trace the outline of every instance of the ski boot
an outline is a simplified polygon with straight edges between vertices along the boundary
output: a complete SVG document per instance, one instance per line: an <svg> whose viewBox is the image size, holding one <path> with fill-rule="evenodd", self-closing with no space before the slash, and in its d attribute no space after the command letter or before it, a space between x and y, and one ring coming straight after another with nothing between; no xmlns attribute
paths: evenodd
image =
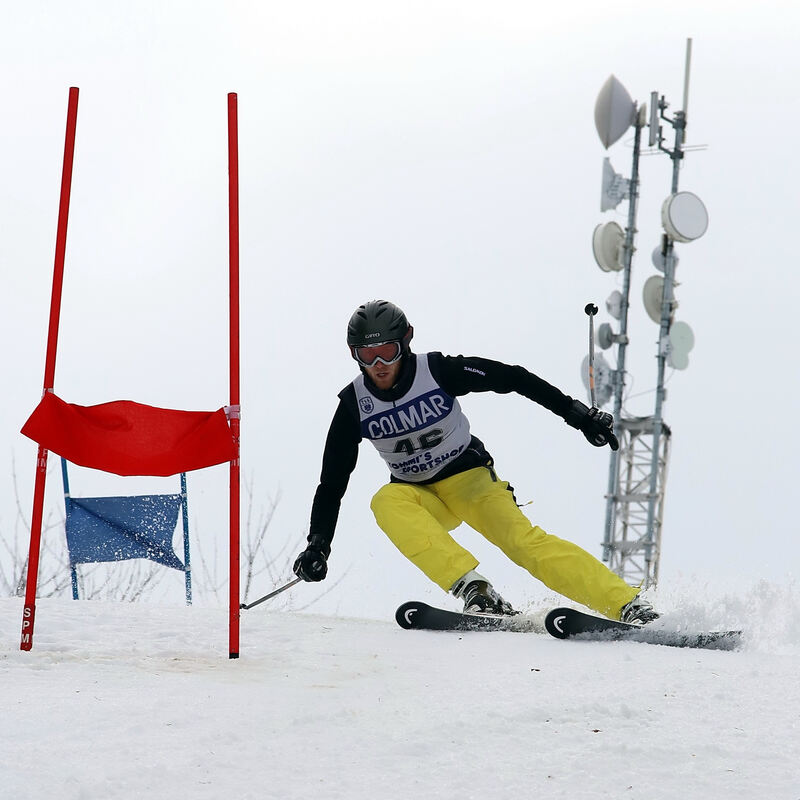
<svg viewBox="0 0 800 800"><path fill-rule="evenodd" d="M620 614L620 621L630 624L637 624L642 625L647 624L661 617L654 609L651 603L640 595L638 595L622 608Z"/></svg>
<svg viewBox="0 0 800 800"><path fill-rule="evenodd" d="M464 576L452 587L451 591L456 598L464 599L464 613L471 613L505 615L513 615L519 613L495 591L488 581L473 570Z"/></svg>

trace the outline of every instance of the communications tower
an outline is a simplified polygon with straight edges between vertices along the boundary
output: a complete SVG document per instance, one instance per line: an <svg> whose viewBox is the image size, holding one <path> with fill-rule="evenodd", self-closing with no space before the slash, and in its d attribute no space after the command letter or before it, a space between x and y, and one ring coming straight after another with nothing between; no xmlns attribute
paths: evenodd
<svg viewBox="0 0 800 800"><path fill-rule="evenodd" d="M705 206L694 193L678 190L680 165L685 153L691 42L689 38L686 49L683 107L668 117L666 99L653 91L650 96L650 109L633 101L624 86L612 74L602 88L595 104L595 124L603 146L608 149L632 127L634 131L632 169L628 180L614 171L609 158L604 158L601 193L601 212L615 209L625 199L628 203L626 229L613 220L596 226L592 242L595 260L604 272L622 272L622 290L614 290L605 303L608 313L618 324L603 322L597 329L597 345L604 350L616 347L616 366L612 366L600 355L593 368L598 406L613 402L614 425L621 447L610 455L602 556L611 569L632 585L655 586L658 578L671 431L664 418L666 366L680 370L687 368L694 341L692 330L685 322L675 320L675 272L679 260L674 244L691 242L704 234L709 223ZM648 128L648 145L653 153L666 153L672 161L671 191L661 206L662 237L651 258L658 273L645 280L642 293L646 313L658 326L655 404L652 415L632 416L624 409L627 349L630 342L628 315L636 232L641 142L644 129ZM671 148L665 144L664 122L674 130L674 141ZM588 388L588 357L584 362L583 373Z"/></svg>

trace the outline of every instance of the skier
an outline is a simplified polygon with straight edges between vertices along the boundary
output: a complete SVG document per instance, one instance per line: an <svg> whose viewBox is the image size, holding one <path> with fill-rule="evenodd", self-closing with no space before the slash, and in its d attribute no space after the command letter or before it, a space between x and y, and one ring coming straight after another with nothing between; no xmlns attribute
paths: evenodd
<svg viewBox="0 0 800 800"><path fill-rule="evenodd" d="M495 473L493 461L482 442L473 435L456 397L472 392L517 392L563 418L568 425L580 431L592 445L619 448L611 415L577 401L522 367L476 357L448 356L438 352L415 354L409 349L414 330L401 309L384 299L359 306L348 324L347 344L362 373L342 391L325 443L320 482L313 501L307 547L296 559L293 572L305 581L323 581L341 502L357 460L359 441L369 439L387 464L392 478L374 496L370 505L377 522L398 550L440 587L464 602L464 610L472 613L517 614L494 589L488 580L476 571L479 561L448 533L465 521L515 562L553 590L610 618L643 624L659 617L647 600L588 552L531 524L516 504L512 487Z"/></svg>

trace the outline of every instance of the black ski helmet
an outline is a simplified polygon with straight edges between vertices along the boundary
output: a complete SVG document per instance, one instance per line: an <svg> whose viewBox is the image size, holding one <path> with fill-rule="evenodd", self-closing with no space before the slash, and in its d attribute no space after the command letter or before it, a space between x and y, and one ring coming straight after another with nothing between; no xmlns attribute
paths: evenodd
<svg viewBox="0 0 800 800"><path fill-rule="evenodd" d="M404 353L408 352L408 345L413 335L413 329L402 310L391 302L384 300L373 300L361 305L353 314L348 324L347 343L350 348L392 341L400 341Z"/></svg>

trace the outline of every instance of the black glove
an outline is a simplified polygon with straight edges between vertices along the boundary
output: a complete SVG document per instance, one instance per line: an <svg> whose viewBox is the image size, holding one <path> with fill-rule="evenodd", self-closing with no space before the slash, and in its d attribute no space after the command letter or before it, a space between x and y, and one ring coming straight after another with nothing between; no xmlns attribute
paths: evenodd
<svg viewBox="0 0 800 800"><path fill-rule="evenodd" d="M320 535L310 535L308 541L308 545L305 550L298 555L293 567L293 572L304 581L311 582L318 582L324 580L327 574L327 559L330 553L330 546Z"/></svg>
<svg viewBox="0 0 800 800"><path fill-rule="evenodd" d="M573 400L572 405L565 419L568 425L581 431L587 440L596 447L601 447L607 444L615 451L619 449L619 442L613 431L613 416L595 407L589 408L579 400Z"/></svg>

